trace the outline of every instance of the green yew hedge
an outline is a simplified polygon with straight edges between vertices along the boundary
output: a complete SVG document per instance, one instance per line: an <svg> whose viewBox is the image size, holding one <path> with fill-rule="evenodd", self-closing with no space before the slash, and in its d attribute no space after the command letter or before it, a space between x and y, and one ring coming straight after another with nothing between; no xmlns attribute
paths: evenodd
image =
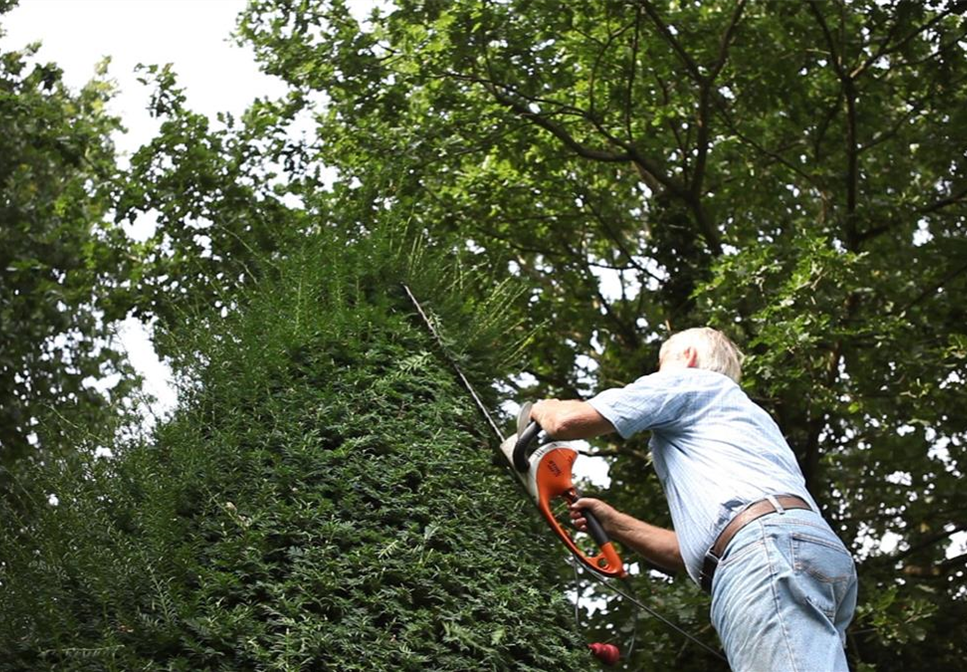
<svg viewBox="0 0 967 672"><path fill-rule="evenodd" d="M348 242L326 234L283 260L274 260L272 275L231 298L237 309L225 317L190 320L207 325L182 336L181 408L146 440L116 446L113 459L91 457L97 436L77 433L82 456L41 469L10 498L0 539L0 670L564 670L592 665L554 575L560 551L492 451L494 440L400 289L407 280L438 316L453 350L483 389L508 366L507 293L499 290L487 305L471 305L459 294L460 275L418 250L405 253L380 237Z"/></svg>

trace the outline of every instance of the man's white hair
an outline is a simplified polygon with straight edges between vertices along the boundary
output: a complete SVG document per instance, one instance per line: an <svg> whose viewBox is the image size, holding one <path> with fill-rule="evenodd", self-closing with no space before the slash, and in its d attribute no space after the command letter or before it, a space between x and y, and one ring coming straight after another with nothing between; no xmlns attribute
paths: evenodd
<svg viewBox="0 0 967 672"><path fill-rule="evenodd" d="M721 373L739 383L741 375L741 366L744 356L734 343L720 331L707 327L698 327L675 333L662 344L659 355L659 367L668 359L678 359L689 346L696 352L696 367Z"/></svg>

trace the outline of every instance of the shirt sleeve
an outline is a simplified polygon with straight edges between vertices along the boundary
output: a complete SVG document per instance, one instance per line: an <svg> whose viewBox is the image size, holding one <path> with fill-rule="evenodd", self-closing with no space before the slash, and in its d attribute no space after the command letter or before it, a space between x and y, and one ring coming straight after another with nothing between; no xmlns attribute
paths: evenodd
<svg viewBox="0 0 967 672"><path fill-rule="evenodd" d="M604 391L589 400L589 404L614 426L617 432L625 439L636 433L651 429L671 430L681 421L687 408L689 395L674 375L655 373L641 378L622 388L615 388Z"/></svg>

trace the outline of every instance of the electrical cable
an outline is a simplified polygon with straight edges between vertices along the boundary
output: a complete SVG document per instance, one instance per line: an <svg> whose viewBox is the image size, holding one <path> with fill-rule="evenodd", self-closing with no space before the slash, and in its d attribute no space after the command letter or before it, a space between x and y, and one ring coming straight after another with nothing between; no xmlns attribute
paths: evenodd
<svg viewBox="0 0 967 672"><path fill-rule="evenodd" d="M591 577L610 590L623 598L638 608L642 609L671 629L685 637L705 650L716 657L727 663L727 658L720 652L712 648L694 636L666 618L652 608L639 601L635 596L621 590L605 579L593 572L587 572ZM573 566L577 569L577 564L572 560L570 560Z"/></svg>
<svg viewBox="0 0 967 672"><path fill-rule="evenodd" d="M579 563L572 556L568 558L568 562L572 567L574 574L575 589L574 611L576 628L581 632L583 629L580 619L580 601L581 597L579 567ZM625 650L624 657L629 660L632 658L635 648L639 615L639 607L636 601L632 601L633 607L631 632ZM598 576L592 571L591 574Z"/></svg>

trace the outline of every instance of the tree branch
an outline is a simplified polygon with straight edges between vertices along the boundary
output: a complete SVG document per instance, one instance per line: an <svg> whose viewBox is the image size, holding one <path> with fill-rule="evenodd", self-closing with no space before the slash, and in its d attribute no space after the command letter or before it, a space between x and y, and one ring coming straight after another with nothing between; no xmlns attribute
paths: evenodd
<svg viewBox="0 0 967 672"><path fill-rule="evenodd" d="M739 130L729 111L725 107L720 105L718 109L728 127L729 132L764 156L769 158L785 167L793 173L806 181L819 192L824 200L827 198L823 189L813 176L803 170L777 152L794 147L799 141L794 142L775 150L769 150L753 139L747 136Z"/></svg>
<svg viewBox="0 0 967 672"><path fill-rule="evenodd" d="M501 85L489 80L474 78L476 82L484 85L499 103L507 107L524 119L547 131L580 157L595 161L613 163L632 163L650 189L658 191L663 188L673 195L681 198L687 193L684 188L668 175L654 162L645 157L632 145L623 142L613 136L586 112L579 110L571 111L594 125L595 129L609 141L625 151L619 153L590 147L578 141L561 125L555 122L549 115L533 111L505 85Z"/></svg>
<svg viewBox="0 0 967 672"><path fill-rule="evenodd" d="M596 161L605 162L628 163L632 161L631 155L627 153L618 153L592 148L579 142L561 126L543 114L535 112L519 101L501 91L497 85L491 84L490 89L497 101L509 108L521 117L546 130L579 156Z"/></svg>
<svg viewBox="0 0 967 672"><path fill-rule="evenodd" d="M822 31L830 53L832 63L840 80L843 80L847 75L843 68L843 64L840 59L840 56L836 47L835 40L823 15L819 8L819 4L818 0L809 0L809 7Z"/></svg>
<svg viewBox="0 0 967 672"><path fill-rule="evenodd" d="M739 0L736 5L729 23L721 38L720 37L718 56L706 80L709 84L713 83L720 73L728 59L728 53L731 45L734 32L740 21L744 11L746 0Z"/></svg>
<svg viewBox="0 0 967 672"><path fill-rule="evenodd" d="M914 299L905 305L899 314L901 314L925 300L933 295L946 284L967 271L967 262L947 274L936 283L924 290Z"/></svg>
<svg viewBox="0 0 967 672"><path fill-rule="evenodd" d="M817 126L817 131L813 146L813 155L815 163L820 163L822 159L820 148L828 130L839 110L842 102L842 91L840 91L836 100L830 107L819 126Z"/></svg>
<svg viewBox="0 0 967 672"><path fill-rule="evenodd" d="M957 12L963 12L967 3L961 2L954 2L950 7L915 29L895 44L890 45L889 41L899 27L899 23L894 23L881 47L848 75L854 79L860 76L880 58L899 51L913 39L935 26L941 21Z"/></svg>
<svg viewBox="0 0 967 672"><path fill-rule="evenodd" d="M589 105L588 116L591 118L596 118L595 87L599 67L609 49L615 40L633 27L636 27L637 19L636 22L627 25L615 32L609 32L607 39L596 56L590 72L589 91ZM632 139L629 133L629 141Z"/></svg>
<svg viewBox="0 0 967 672"><path fill-rule="evenodd" d="M740 21L745 5L745 0L738 0L729 24L720 39L718 55L716 61L711 68L708 76L703 78L701 86L697 122L698 126L697 147L698 154L696 160L690 191L698 199L701 195L707 164L710 130L710 102L715 81L727 62L729 49L735 29Z"/></svg>
<svg viewBox="0 0 967 672"><path fill-rule="evenodd" d="M949 531L944 530L919 541L902 552L893 554L886 556L882 556L885 563L888 560L891 564L903 561L910 556L927 549L950 538L953 535L959 532L967 531L967 525L960 525Z"/></svg>
<svg viewBox="0 0 967 672"><path fill-rule="evenodd" d="M637 63L640 50L641 14L641 9L639 6L636 10L635 26L629 70L626 87L625 114L625 131L629 142L633 142L634 134L632 128L632 106L634 82L637 77Z"/></svg>
<svg viewBox="0 0 967 672"><path fill-rule="evenodd" d="M566 248L571 258L575 260L580 260L586 285L592 290L605 314L621 336L626 346L633 351L640 345L639 335L633 324L629 324L623 320L615 313L606 297L601 293L600 284L593 273L587 260L587 254L582 251L575 250L565 243Z"/></svg>
<svg viewBox="0 0 967 672"><path fill-rule="evenodd" d="M650 455L646 452L629 448L626 446L615 446L611 444L613 447L605 449L603 448L596 449L593 453L588 454L595 457L608 457L631 456L645 464L651 464Z"/></svg>
<svg viewBox="0 0 967 672"><path fill-rule="evenodd" d="M924 214L932 213L951 205L967 203L967 185L963 189L920 209L920 212Z"/></svg>
<svg viewBox="0 0 967 672"><path fill-rule="evenodd" d="M855 84L852 79L846 79L843 83L847 109L847 196L846 239L848 248L853 251L857 251L858 245L855 217L858 199L859 181L859 154L857 138L857 121Z"/></svg>
<svg viewBox="0 0 967 672"><path fill-rule="evenodd" d="M598 209L593 205L589 199L582 196L582 200L609 240L613 243L615 247L627 260L630 267L640 273L659 281L661 280L638 262L618 233L611 227L608 221Z"/></svg>
<svg viewBox="0 0 967 672"><path fill-rule="evenodd" d="M649 0L639 0L640 4L658 29L660 33L676 53L681 59L690 75L697 81L702 79L702 75L698 65L685 50L672 31L664 22L652 4Z"/></svg>
<svg viewBox="0 0 967 672"><path fill-rule="evenodd" d="M856 227L855 217L857 205L859 173L858 164L859 155L857 137L856 93L855 83L845 68L844 56L838 49L825 18L819 8L818 0L810 0L809 6L825 37L830 54L830 58L841 84L846 103L847 117L846 151L847 159L846 184L847 198L845 224L845 236L847 248L851 251L857 251L859 243Z"/></svg>
<svg viewBox="0 0 967 672"><path fill-rule="evenodd" d="M665 123L672 134L675 138L678 152L686 159L683 163L683 174L687 174L687 161L688 153L686 145L681 135L677 126L670 117ZM655 79L662 92L663 99L662 101L665 106L670 105L671 98L667 84L656 71L654 74Z"/></svg>
<svg viewBox="0 0 967 672"><path fill-rule="evenodd" d="M851 76L859 77L863 72L887 53L887 49L890 42L893 38L899 28L899 21L894 21L890 27L878 50L863 63L852 71Z"/></svg>
<svg viewBox="0 0 967 672"><path fill-rule="evenodd" d="M944 51L959 44L967 35L967 30L946 42L939 45L936 51L929 53L925 56L914 60L904 61L897 61L891 64L891 70L898 70L904 68L908 68L922 65L936 59L944 53Z"/></svg>

